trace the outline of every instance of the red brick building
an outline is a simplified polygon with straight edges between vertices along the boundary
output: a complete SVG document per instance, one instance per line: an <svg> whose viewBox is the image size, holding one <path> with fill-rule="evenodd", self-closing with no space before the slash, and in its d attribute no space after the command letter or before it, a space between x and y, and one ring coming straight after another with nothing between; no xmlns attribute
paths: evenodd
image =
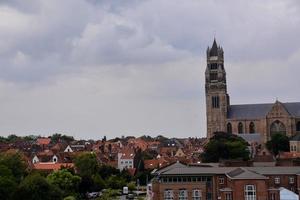
<svg viewBox="0 0 300 200"><path fill-rule="evenodd" d="M173 199L192 200L273 200L280 200L280 190L284 188L298 193L300 182L300 167L229 167L189 166L179 163L174 164L166 167L154 172L155 177L152 181L153 200L169 200Z"/></svg>

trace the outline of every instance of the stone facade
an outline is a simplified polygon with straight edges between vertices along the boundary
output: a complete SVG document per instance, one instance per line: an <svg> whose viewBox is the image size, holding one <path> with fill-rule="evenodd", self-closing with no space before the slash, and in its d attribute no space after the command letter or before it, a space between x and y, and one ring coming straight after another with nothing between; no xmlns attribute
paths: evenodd
<svg viewBox="0 0 300 200"><path fill-rule="evenodd" d="M231 105L229 96L227 92L226 74L224 64L224 52L222 47L218 46L215 39L212 47L207 49L207 65L205 75L206 106L207 124L207 136L208 138L212 137L215 132L227 132L236 134L253 133L258 133L262 135L263 142L268 141L273 133L281 133L290 137L300 132L300 102L290 103L282 103L278 101L274 103L264 104Z"/></svg>

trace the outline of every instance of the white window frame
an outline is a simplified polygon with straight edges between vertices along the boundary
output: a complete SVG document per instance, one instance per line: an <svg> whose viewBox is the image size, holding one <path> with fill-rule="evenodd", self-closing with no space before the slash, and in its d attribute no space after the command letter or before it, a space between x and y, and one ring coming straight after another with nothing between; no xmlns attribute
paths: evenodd
<svg viewBox="0 0 300 200"><path fill-rule="evenodd" d="M192 192L192 200L202 200L202 194L201 190L197 189L194 189Z"/></svg>
<svg viewBox="0 0 300 200"><path fill-rule="evenodd" d="M178 194L178 199L181 200L187 200L188 198L188 193L187 189L179 189Z"/></svg>
<svg viewBox="0 0 300 200"><path fill-rule="evenodd" d="M164 200L173 200L174 198L174 194L173 190L169 189L166 189L164 192Z"/></svg>
<svg viewBox="0 0 300 200"><path fill-rule="evenodd" d="M270 198L270 200L275 200L276 199L275 194L276 193L271 193Z"/></svg>
<svg viewBox="0 0 300 200"><path fill-rule="evenodd" d="M276 184L280 184L280 177L275 177L274 180L275 185Z"/></svg>
<svg viewBox="0 0 300 200"><path fill-rule="evenodd" d="M295 181L294 177L289 177L289 184L294 184L295 182Z"/></svg>
<svg viewBox="0 0 300 200"><path fill-rule="evenodd" d="M225 181L224 177L219 177L219 184L224 184L225 182Z"/></svg>
<svg viewBox="0 0 300 200"><path fill-rule="evenodd" d="M227 192L226 194L225 192L225 200L232 200L232 193L231 192Z"/></svg>
<svg viewBox="0 0 300 200"><path fill-rule="evenodd" d="M256 189L255 185L245 185L244 192L245 200L256 200Z"/></svg>

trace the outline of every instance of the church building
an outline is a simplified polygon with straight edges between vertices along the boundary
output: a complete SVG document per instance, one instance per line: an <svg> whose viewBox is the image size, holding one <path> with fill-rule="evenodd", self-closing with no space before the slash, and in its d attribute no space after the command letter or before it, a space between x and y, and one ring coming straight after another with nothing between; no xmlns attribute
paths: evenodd
<svg viewBox="0 0 300 200"><path fill-rule="evenodd" d="M277 101L274 103L253 104L235 105L230 105L230 98L227 92L226 74L224 64L224 52L222 47L218 46L215 39L212 46L207 48L207 65L205 75L206 106L207 124L207 136L208 138L212 137L214 133L219 131L237 134L248 134L257 133L261 134L263 141L261 142L265 142L269 140L272 134L277 133L281 133L286 135L289 137L294 135L300 132L300 102L289 103L285 103Z"/></svg>

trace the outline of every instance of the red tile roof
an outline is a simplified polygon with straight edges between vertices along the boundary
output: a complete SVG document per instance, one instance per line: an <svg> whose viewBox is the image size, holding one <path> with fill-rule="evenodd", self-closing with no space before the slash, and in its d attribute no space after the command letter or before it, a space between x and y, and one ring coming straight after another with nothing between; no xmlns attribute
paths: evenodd
<svg viewBox="0 0 300 200"><path fill-rule="evenodd" d="M52 171L56 171L60 169L62 168L60 167L67 167L71 168L75 166L74 165L73 163L56 163L48 162L46 163L37 163L33 165L33 168L37 170L43 170Z"/></svg>
<svg viewBox="0 0 300 200"><path fill-rule="evenodd" d="M49 138L38 138L37 140L37 144L40 145L48 145L51 141L51 139Z"/></svg>

